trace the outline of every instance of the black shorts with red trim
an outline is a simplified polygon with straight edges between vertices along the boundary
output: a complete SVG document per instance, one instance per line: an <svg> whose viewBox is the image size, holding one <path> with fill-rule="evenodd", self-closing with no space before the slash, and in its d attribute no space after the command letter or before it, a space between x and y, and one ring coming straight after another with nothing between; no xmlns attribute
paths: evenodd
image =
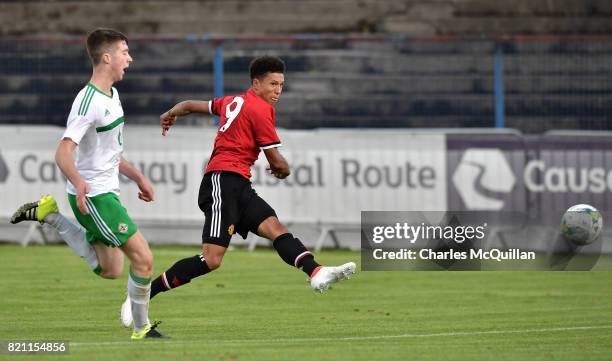
<svg viewBox="0 0 612 361"><path fill-rule="evenodd" d="M274 209L264 200L260 197L252 187L251 182L237 173L226 171L211 171L204 175L200 187L198 201L199 206L206 216L202 234L202 243L208 243L228 247L233 234L237 233L246 239L249 231L257 235L257 229L264 220L271 216L276 216Z"/></svg>

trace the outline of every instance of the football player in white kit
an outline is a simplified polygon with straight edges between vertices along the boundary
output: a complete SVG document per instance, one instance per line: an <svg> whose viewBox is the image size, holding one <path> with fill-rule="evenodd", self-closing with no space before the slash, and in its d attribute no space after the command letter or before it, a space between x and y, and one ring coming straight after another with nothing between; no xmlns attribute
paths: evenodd
<svg viewBox="0 0 612 361"><path fill-rule="evenodd" d="M12 217L11 222L16 223L26 220L45 222L56 228L62 237L75 253L85 259L94 272L105 278L118 278L122 275L124 254L130 259L130 267L127 287L134 323L132 339L155 338L167 338L156 330L157 325L149 322L148 311L153 263L153 256L146 240L132 221L119 199L119 173L136 182L140 190L139 198L147 203L154 200L153 188L141 172L122 157L124 116L118 92L112 85L123 78L125 71L132 61L129 51L127 37L120 32L110 29L96 29L87 35L87 50L93 65L93 72L90 80L75 98L68 119L66 128L56 152L56 162L66 177L68 198L73 212L81 227L73 223L59 212L55 199L51 195L44 196L38 201L23 205ZM76 161L72 156L76 149Z"/></svg>

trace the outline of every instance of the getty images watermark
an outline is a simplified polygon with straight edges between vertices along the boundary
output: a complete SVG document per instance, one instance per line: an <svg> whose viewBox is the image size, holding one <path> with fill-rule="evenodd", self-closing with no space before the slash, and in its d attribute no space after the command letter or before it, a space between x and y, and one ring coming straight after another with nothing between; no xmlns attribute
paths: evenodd
<svg viewBox="0 0 612 361"><path fill-rule="evenodd" d="M389 239L408 241L412 246L418 240L442 240L446 242L455 242L460 245L466 241L481 241L486 238L488 224L484 223L477 226L449 226L431 225L423 223L416 225L411 225L406 222L402 223L397 222L394 226L373 226L372 241L377 245ZM511 249L504 251L496 248L486 251L482 249L456 250L452 248L445 250L436 250L428 248L417 250L404 248L397 250L386 250L382 248L375 248L372 255L374 259L381 260L387 259L432 260L460 260L473 259L498 261L514 259L535 260L535 251L522 251L518 249Z"/></svg>
<svg viewBox="0 0 612 361"><path fill-rule="evenodd" d="M568 245L560 237L556 224L545 225L537 221L530 224L524 214L517 212L405 212L363 211L361 225L362 271L389 270L591 270L597 263L601 254L601 245L583 249ZM548 232L530 232L531 228Z"/></svg>

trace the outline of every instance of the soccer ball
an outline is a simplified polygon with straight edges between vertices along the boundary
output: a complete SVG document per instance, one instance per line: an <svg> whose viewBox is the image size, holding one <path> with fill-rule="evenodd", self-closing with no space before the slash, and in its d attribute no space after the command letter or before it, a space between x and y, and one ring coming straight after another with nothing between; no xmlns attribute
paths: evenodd
<svg viewBox="0 0 612 361"><path fill-rule="evenodd" d="M571 207L566 211L562 218L561 229L562 227L562 234L565 239L578 245L586 245L591 243L596 240L602 232L603 224L603 220L599 211L590 205L584 204L579 204Z"/></svg>

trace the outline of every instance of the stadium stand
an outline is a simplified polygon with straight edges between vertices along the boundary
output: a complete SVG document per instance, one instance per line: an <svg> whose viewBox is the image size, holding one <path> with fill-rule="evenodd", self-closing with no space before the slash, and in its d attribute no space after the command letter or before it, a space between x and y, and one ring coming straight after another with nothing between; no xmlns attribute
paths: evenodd
<svg viewBox="0 0 612 361"><path fill-rule="evenodd" d="M248 75L245 71L252 56L264 53L280 54L286 61L289 69L284 97L277 107L279 125L288 128L344 127L490 127L494 125L494 59L497 48L503 50L506 125L527 132L540 132L550 128L589 129L610 129L611 101L612 41L605 38L578 39L557 37L490 40L423 38L346 39L339 36L337 40L272 40L268 42L227 41L224 45L225 93L241 92L248 86ZM50 124L63 125L75 90L80 88L89 76L89 63L79 41L25 41L0 40L0 57L4 65L0 70L0 121L4 123ZM210 42L179 39L162 41L137 39L130 44L136 60L129 70L131 76L116 85L131 123L154 124L159 114L179 100L188 98L207 99L213 95L213 64L214 46ZM211 120L191 119L194 123Z"/></svg>
<svg viewBox="0 0 612 361"><path fill-rule="evenodd" d="M117 28L131 35L178 36L193 34L221 34L228 35L261 34L274 35L281 34L334 32L403 33L413 35L469 34L473 35L528 34L612 34L612 23L608 20L612 10L612 3L606 0L554 0L542 1L520 0L505 2L482 0L402 0L385 1L373 0L255 0L211 0L193 1L147 0L119 1L33 0L25 1L7 0L0 3L0 35L35 36L79 35L93 27L102 26ZM269 14L274 14L274 21L263 21Z"/></svg>
<svg viewBox="0 0 612 361"><path fill-rule="evenodd" d="M245 70L252 57L266 52L282 56L288 63L287 89L277 109L279 126L290 128L343 127L490 127L495 125L494 68L496 52L502 53L505 125L530 133L554 129L610 129L612 38L604 34L612 34L612 3L602 0L581 1L559 0L540 2L520 0L505 4L481 0L417 0L381 1L371 0L307 1L274 0L186 1L179 3L163 0L77 2L72 0L50 1L7 1L0 3L0 74L0 124L63 124L74 93L88 79L90 69L80 38L95 25L118 28L134 39L130 44L135 61L126 80L117 84L130 122L145 124L156 121L159 114L180 99L213 97L213 58L218 34L223 34L225 93L243 91L249 82ZM301 33L331 33L351 34L319 38ZM275 15L275 21L261 21L270 12ZM194 125L211 119L188 119Z"/></svg>

